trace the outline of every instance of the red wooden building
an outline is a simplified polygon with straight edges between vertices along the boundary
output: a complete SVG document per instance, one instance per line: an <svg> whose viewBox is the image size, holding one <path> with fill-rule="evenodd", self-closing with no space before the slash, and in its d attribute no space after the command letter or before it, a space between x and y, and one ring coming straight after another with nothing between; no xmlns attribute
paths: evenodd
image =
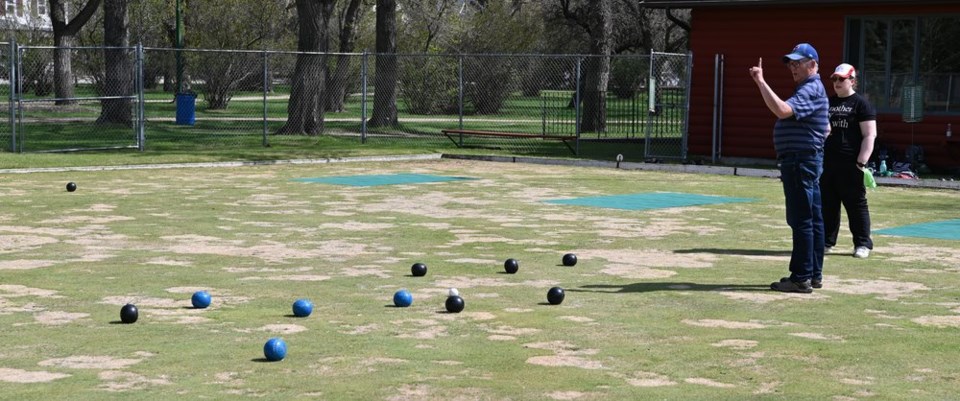
<svg viewBox="0 0 960 401"><path fill-rule="evenodd" d="M767 109L747 70L763 57L765 78L778 95L785 98L792 94L795 85L781 59L796 43L809 42L817 49L820 57L820 72L830 95L833 89L827 80L836 65L845 62L853 64L860 75L858 92L867 96L878 110L878 143L890 148L895 157L902 158L909 145L922 146L929 166L941 170L960 168L960 1L884 0L807 0L803 1L749 0L648 0L643 3L649 7L691 8L690 50L693 55L688 144L689 154L727 158L773 159L772 128L775 118ZM922 87L923 102L920 122L905 123L902 98L904 88ZM947 137L947 129L950 124L957 134ZM919 108L920 101L906 102ZM910 109L912 116L917 117L917 109Z"/></svg>

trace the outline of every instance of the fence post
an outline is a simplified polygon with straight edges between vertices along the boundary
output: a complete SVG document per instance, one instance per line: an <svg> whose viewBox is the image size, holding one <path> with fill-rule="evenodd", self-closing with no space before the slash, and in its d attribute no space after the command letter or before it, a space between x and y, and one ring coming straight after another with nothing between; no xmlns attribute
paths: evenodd
<svg viewBox="0 0 960 401"><path fill-rule="evenodd" d="M16 39L12 38L9 44L9 50L10 58L8 67L10 88L9 99L9 121L11 140L11 152L16 152L17 147L16 134L17 136L16 125L16 109L14 103L17 99L17 91L19 84L17 65L18 53L17 48Z"/></svg>
<svg viewBox="0 0 960 401"><path fill-rule="evenodd" d="M263 86L262 90L263 94L263 116L262 139L262 147L270 147L268 139L268 100L267 96L269 84L269 80L268 53L263 49L262 55L263 61L262 65L263 69Z"/></svg>
<svg viewBox="0 0 960 401"><path fill-rule="evenodd" d="M138 151L145 151L145 98L144 57L142 43L138 43L135 50L136 54L136 78L135 78L138 103L137 108L136 134L138 147Z"/></svg>
<svg viewBox="0 0 960 401"><path fill-rule="evenodd" d="M576 62L575 97L575 135L577 139L577 154L579 150L579 140L581 132L581 97L580 88L582 61L582 57L577 57Z"/></svg>
<svg viewBox="0 0 960 401"><path fill-rule="evenodd" d="M361 143L366 143L367 125L367 97L368 57L367 49L365 49L362 54L361 73Z"/></svg>
<svg viewBox="0 0 960 401"><path fill-rule="evenodd" d="M16 114L14 124L16 128L16 132L20 137L17 146L16 152L23 152L24 141L23 136L23 125L22 127L23 114L22 96L23 80L22 73L23 69L22 58L23 49L17 45L16 48L15 58L17 75L15 98L17 103L15 112Z"/></svg>
<svg viewBox="0 0 960 401"><path fill-rule="evenodd" d="M463 54L458 55L458 129L463 130L464 105L464 92L463 59ZM463 147L462 137L462 133L460 136L460 142L459 146Z"/></svg>
<svg viewBox="0 0 960 401"><path fill-rule="evenodd" d="M644 153L644 159L648 158L650 154L652 121L656 107L656 87L655 72L654 70L656 67L653 49L650 49L648 62L649 62L647 86L647 112L645 113L645 130Z"/></svg>
<svg viewBox="0 0 960 401"><path fill-rule="evenodd" d="M685 80L685 88L684 117L682 132L681 149L681 157L683 161L687 159L689 127L690 97L691 96L692 68L693 56L692 51L688 51L687 57L685 59L686 64L685 69L686 73Z"/></svg>
<svg viewBox="0 0 960 401"><path fill-rule="evenodd" d="M540 100L541 106L541 135L547 136L547 96L543 95L538 87L538 92Z"/></svg>

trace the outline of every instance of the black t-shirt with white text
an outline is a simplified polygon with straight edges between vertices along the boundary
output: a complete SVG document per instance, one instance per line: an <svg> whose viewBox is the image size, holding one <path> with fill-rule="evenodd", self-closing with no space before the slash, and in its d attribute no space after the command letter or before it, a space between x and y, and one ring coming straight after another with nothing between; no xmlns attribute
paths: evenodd
<svg viewBox="0 0 960 401"><path fill-rule="evenodd" d="M836 95L829 97L829 116L831 128L831 133L826 139L824 146L825 156L825 161L850 161L855 162L861 147L863 136L860 126L860 122L876 120L876 112L873 106L857 92L850 96L842 98Z"/></svg>

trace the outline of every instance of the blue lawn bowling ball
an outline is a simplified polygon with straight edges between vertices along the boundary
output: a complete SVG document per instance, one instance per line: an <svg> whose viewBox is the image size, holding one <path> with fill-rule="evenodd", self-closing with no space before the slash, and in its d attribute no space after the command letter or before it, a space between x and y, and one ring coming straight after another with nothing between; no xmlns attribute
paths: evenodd
<svg viewBox="0 0 960 401"><path fill-rule="evenodd" d="M298 299L293 303L292 307L294 316L299 317L308 317L312 313L313 305L309 300L305 299Z"/></svg>
<svg viewBox="0 0 960 401"><path fill-rule="evenodd" d="M68 182L66 185L66 190L69 192L73 192L77 189L77 185L73 182Z"/></svg>
<svg viewBox="0 0 960 401"><path fill-rule="evenodd" d="M507 273L512 274L516 273L518 271L519 267L519 261L515 259L512 258L508 258L504 263L504 268Z"/></svg>
<svg viewBox="0 0 960 401"><path fill-rule="evenodd" d="M562 258L562 264L565 266L575 266L577 263L577 257L575 254L571 253L566 253Z"/></svg>
<svg viewBox="0 0 960 401"><path fill-rule="evenodd" d="M135 323L138 319L138 310L136 306L132 304L126 304L121 308L120 315L121 320L123 323L130 324Z"/></svg>
<svg viewBox="0 0 960 401"><path fill-rule="evenodd" d="M210 294L206 291L198 291L193 294L191 299L192 305L196 308L202 309L208 307L211 303L211 298Z"/></svg>
<svg viewBox="0 0 960 401"><path fill-rule="evenodd" d="M558 305L562 303L565 297L565 292L563 288L559 287L552 287L548 292L547 296L548 302L552 305Z"/></svg>
<svg viewBox="0 0 960 401"><path fill-rule="evenodd" d="M264 355L267 360L272 361L279 361L285 358L287 351L287 347L285 342L280 338L271 338L265 343L264 348Z"/></svg>
<svg viewBox="0 0 960 401"><path fill-rule="evenodd" d="M462 297L458 296L449 296L445 303L446 310L451 313L460 313L465 308L465 303Z"/></svg>
<svg viewBox="0 0 960 401"><path fill-rule="evenodd" d="M393 301L396 307L408 307L412 304L413 300L412 294L408 291L404 289L398 291L394 294Z"/></svg>
<svg viewBox="0 0 960 401"><path fill-rule="evenodd" d="M412 265L411 270L412 275L415 276L419 277L421 276L425 276L427 272L427 267L425 264L421 263L416 263Z"/></svg>

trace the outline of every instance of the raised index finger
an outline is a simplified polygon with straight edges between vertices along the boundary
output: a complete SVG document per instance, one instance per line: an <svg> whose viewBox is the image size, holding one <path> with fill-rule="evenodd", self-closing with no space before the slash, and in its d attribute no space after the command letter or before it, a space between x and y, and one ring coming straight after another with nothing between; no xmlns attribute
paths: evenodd
<svg viewBox="0 0 960 401"><path fill-rule="evenodd" d="M760 57L758 63L758 67L761 67L762 69L762 57Z"/></svg>

